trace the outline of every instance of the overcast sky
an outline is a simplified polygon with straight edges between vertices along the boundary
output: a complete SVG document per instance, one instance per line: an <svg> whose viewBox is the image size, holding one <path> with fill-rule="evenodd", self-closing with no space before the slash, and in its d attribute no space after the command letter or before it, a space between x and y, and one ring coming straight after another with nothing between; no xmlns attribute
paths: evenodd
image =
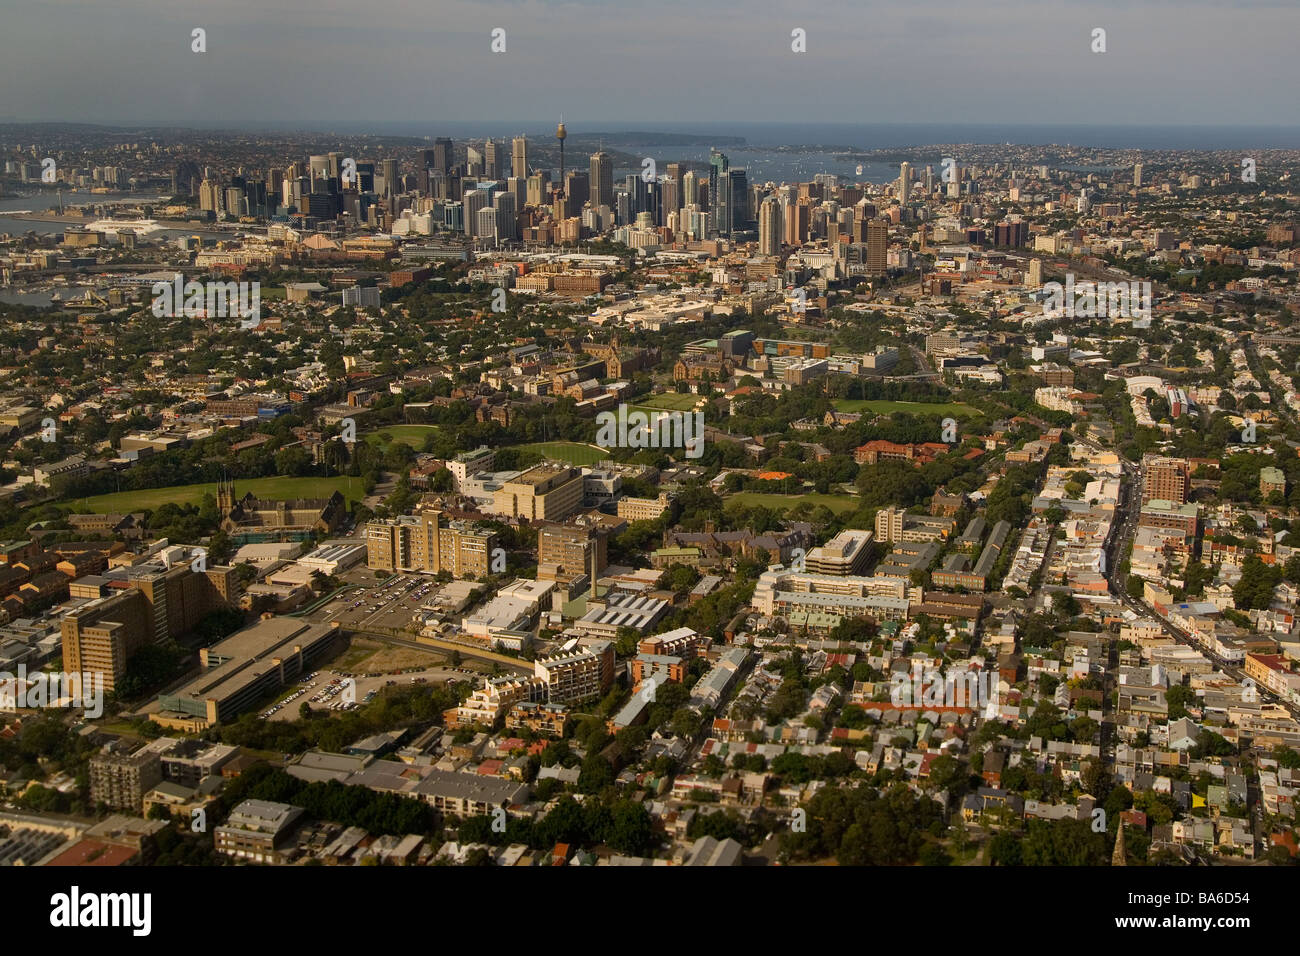
<svg viewBox="0 0 1300 956"><path fill-rule="evenodd" d="M115 123L158 122L236 125L242 121L317 128L329 121L549 120L562 112L570 125L641 128L658 121L706 122L783 120L849 122L1297 125L1295 41L1300 35L1298 0L996 0L990 3L955 0L773 0L225 0L3 0L0 18L0 118ZM206 28L207 53L191 53L191 30ZM806 30L807 53L791 52L791 30ZM491 53L491 30L506 29L506 52ZM1107 53L1090 51L1095 27L1105 28Z"/></svg>

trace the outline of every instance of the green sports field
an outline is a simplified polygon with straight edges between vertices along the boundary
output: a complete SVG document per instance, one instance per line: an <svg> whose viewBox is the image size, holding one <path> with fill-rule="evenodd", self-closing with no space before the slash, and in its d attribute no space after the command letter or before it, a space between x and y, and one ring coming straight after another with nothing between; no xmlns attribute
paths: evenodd
<svg viewBox="0 0 1300 956"><path fill-rule="evenodd" d="M534 452L548 459L563 461L576 466L592 465L610 458L610 452L595 445L567 442L543 442L530 444L510 446L517 450Z"/></svg>
<svg viewBox="0 0 1300 956"><path fill-rule="evenodd" d="M438 426L433 425L407 424L386 425L364 436L365 441L370 444L384 446L390 442L406 444L417 451L421 450L426 435L438 431Z"/></svg>
<svg viewBox="0 0 1300 956"><path fill-rule="evenodd" d="M637 400L637 405L641 407L663 410L691 411L700 402L701 396L692 394L664 393Z"/></svg>
<svg viewBox="0 0 1300 956"><path fill-rule="evenodd" d="M200 505L205 493L216 494L217 483L190 484L108 494L62 501L62 505L73 507L77 512L96 513L128 513L156 509L166 503ZM281 477L241 480L235 482L236 494L240 496L250 491L257 497L273 499L317 498L328 497L337 489L349 500L360 500L363 496L361 478L344 476L324 478L299 478Z"/></svg>
<svg viewBox="0 0 1300 956"><path fill-rule="evenodd" d="M891 414L895 412L905 412L917 415L934 415L951 416L957 418L978 416L978 410L962 403L919 403L885 400L870 400L836 399L832 403L839 412L863 412L873 414Z"/></svg>

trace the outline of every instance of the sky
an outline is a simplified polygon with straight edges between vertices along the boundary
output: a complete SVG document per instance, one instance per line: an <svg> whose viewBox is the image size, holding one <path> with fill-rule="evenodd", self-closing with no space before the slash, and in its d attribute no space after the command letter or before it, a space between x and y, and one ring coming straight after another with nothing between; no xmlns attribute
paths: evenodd
<svg viewBox="0 0 1300 956"><path fill-rule="evenodd" d="M1294 40L1300 33L1300 4L1293 0L1079 0L1071 2L924 0L796 0L177 0L3 0L0 21L0 120L238 126L242 123L326 129L330 121L554 121L562 112L569 126L645 129L658 122L1049 123L1108 125L1299 125ZM193 29L206 30L206 52L192 52ZM795 29L806 31L806 53L791 51ZM505 52L492 52L492 30L505 30ZM1092 52L1097 28L1105 30L1105 53Z"/></svg>

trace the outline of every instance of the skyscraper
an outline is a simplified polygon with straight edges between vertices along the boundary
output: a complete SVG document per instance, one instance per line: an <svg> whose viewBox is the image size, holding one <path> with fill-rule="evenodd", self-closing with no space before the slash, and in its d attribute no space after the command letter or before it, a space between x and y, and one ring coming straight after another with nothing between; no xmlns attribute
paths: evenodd
<svg viewBox="0 0 1300 956"><path fill-rule="evenodd" d="M590 201L593 208L598 208L602 205L614 208L614 198L612 174L613 170L612 157L602 150L592 154L589 164L589 177Z"/></svg>
<svg viewBox="0 0 1300 956"><path fill-rule="evenodd" d="M483 153L473 147L467 147L467 151L466 174L471 177L480 177L484 175L484 160Z"/></svg>
<svg viewBox="0 0 1300 956"><path fill-rule="evenodd" d="M478 210L475 217L476 221L473 234L476 238L491 239L495 240L497 236L497 210L488 206L484 206Z"/></svg>
<svg viewBox="0 0 1300 956"><path fill-rule="evenodd" d="M423 195L432 195L431 180L430 174L434 170L436 163L436 152L432 149L426 149L421 151L421 158L418 173L418 187Z"/></svg>
<svg viewBox="0 0 1300 956"><path fill-rule="evenodd" d="M900 174L898 182L898 195L900 202L905 202L910 198L912 183L912 165L905 161L900 164Z"/></svg>
<svg viewBox="0 0 1300 956"><path fill-rule="evenodd" d="M201 211L208 211L219 214L222 210L222 193L220 185L205 178L201 183L199 189L199 207Z"/></svg>
<svg viewBox="0 0 1300 956"><path fill-rule="evenodd" d="M625 189L629 198L629 215L633 219L640 213L647 210L649 205L648 185L639 174L633 173L625 177Z"/></svg>
<svg viewBox="0 0 1300 956"><path fill-rule="evenodd" d="M566 197L570 200L569 207L573 214L577 214L588 200L590 191L589 184L589 176L586 171L574 170L569 170L566 176L564 187Z"/></svg>
<svg viewBox="0 0 1300 956"><path fill-rule="evenodd" d="M867 270L869 274L884 274L887 270L888 226L884 219L870 219L866 225L867 251Z"/></svg>
<svg viewBox="0 0 1300 956"><path fill-rule="evenodd" d="M512 175L518 177L526 179L529 175L529 170L527 156L527 141L525 136L517 136L512 141Z"/></svg>
<svg viewBox="0 0 1300 956"><path fill-rule="evenodd" d="M709 199L711 225L714 231L723 235L730 235L730 223L729 180L726 174L729 167L728 157L714 148L710 154Z"/></svg>
<svg viewBox="0 0 1300 956"><path fill-rule="evenodd" d="M806 200L802 200L796 203L789 204L783 212L783 216L786 244L793 247L801 245L808 240L811 219L810 206Z"/></svg>
<svg viewBox="0 0 1300 956"><path fill-rule="evenodd" d="M490 179L497 179L501 178L501 171L499 167L499 147L495 140L490 139L485 143L484 154L485 176Z"/></svg>
<svg viewBox="0 0 1300 956"><path fill-rule="evenodd" d="M549 173L545 170L539 170L528 177L527 184L527 204L533 206L540 206L548 202L549 180Z"/></svg>
<svg viewBox="0 0 1300 956"><path fill-rule="evenodd" d="M683 207L689 205L699 205L699 178L695 172L689 170L683 174L681 191L683 202Z"/></svg>
<svg viewBox="0 0 1300 956"><path fill-rule="evenodd" d="M669 212L681 209L685 204L683 194L683 172L682 164L674 162L667 165L667 177L677 183L676 198L676 205L668 208Z"/></svg>
<svg viewBox="0 0 1300 956"><path fill-rule="evenodd" d="M524 177L512 176L507 180L507 190L514 198L516 211L523 209L527 202L527 181Z"/></svg>
<svg viewBox="0 0 1300 956"><path fill-rule="evenodd" d="M357 175L357 180L356 187L361 192L366 193L374 191L375 170L373 161L358 161L356 165Z"/></svg>
<svg viewBox="0 0 1300 956"><path fill-rule="evenodd" d="M496 213L495 230L496 237L500 241L510 241L518 238L517 221L517 208L514 195L510 192L497 193L494 199L494 208Z"/></svg>
<svg viewBox="0 0 1300 956"><path fill-rule="evenodd" d="M1143 170L1143 163L1138 163L1134 165L1133 176L1133 186L1139 188L1142 186Z"/></svg>
<svg viewBox="0 0 1300 956"><path fill-rule="evenodd" d="M662 198L660 213L661 225L668 225L668 216L679 211L682 206L680 199L680 181L674 178L666 178L659 184Z"/></svg>
<svg viewBox="0 0 1300 956"><path fill-rule="evenodd" d="M781 242L781 209L777 198L773 196L767 196L761 204L758 220L759 228L759 254L766 256L775 256L779 254Z"/></svg>
<svg viewBox="0 0 1300 956"><path fill-rule="evenodd" d="M454 161L454 145L452 139L445 137L435 138L432 154L432 167L440 172L445 176L450 172Z"/></svg>
<svg viewBox="0 0 1300 956"><path fill-rule="evenodd" d="M469 236L477 236L478 218L478 212L488 204L488 192L476 188L466 192L463 201L463 218L465 234Z"/></svg>
<svg viewBox="0 0 1300 956"><path fill-rule="evenodd" d="M381 161L381 172L384 182L384 192L385 196L390 197L396 195L400 190L397 180L398 176L397 171L397 159L386 158Z"/></svg>
<svg viewBox="0 0 1300 956"><path fill-rule="evenodd" d="M730 224L727 235L749 229L750 217L750 207L747 171L743 168L733 168L728 170L727 178L729 182L730 198L729 202Z"/></svg>

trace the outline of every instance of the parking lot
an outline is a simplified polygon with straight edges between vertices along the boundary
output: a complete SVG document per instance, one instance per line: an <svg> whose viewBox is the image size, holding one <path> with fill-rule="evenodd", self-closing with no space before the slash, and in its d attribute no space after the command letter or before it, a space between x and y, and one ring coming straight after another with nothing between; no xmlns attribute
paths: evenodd
<svg viewBox="0 0 1300 956"><path fill-rule="evenodd" d="M430 576L401 574L390 581L384 582L376 581L374 585L347 591L311 615L315 620L338 620L348 630L363 630L370 627L404 630L410 624L414 613L439 585Z"/></svg>
<svg viewBox="0 0 1300 956"><path fill-rule="evenodd" d="M466 668L436 667L397 673L364 673L346 672L324 669L309 675L293 689L289 690L272 706L258 715L263 719L284 720L297 720L302 702L307 702L313 711L342 711L356 708L369 702L383 688L414 684L433 684L449 681L477 683L483 674ZM350 695L344 692L350 680L355 691Z"/></svg>

